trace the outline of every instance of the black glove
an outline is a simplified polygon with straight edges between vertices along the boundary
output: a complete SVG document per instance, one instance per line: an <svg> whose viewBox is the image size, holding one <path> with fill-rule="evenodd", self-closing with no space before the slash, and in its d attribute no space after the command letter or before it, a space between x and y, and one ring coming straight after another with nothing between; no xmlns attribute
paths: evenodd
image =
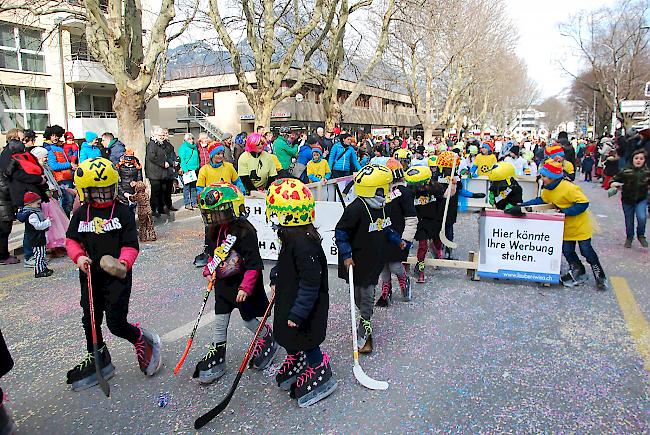
<svg viewBox="0 0 650 435"><path fill-rule="evenodd" d="M484 193L473 193L472 196L472 198L485 198L486 196L486 194Z"/></svg>
<svg viewBox="0 0 650 435"><path fill-rule="evenodd" d="M504 210L504 213L508 214L515 217L519 217L524 215L525 214L522 210L521 206L514 206L512 207Z"/></svg>

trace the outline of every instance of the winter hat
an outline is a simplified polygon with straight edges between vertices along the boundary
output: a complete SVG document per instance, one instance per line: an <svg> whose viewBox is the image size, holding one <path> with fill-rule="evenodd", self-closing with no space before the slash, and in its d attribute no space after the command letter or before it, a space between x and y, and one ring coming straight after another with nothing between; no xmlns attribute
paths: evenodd
<svg viewBox="0 0 650 435"><path fill-rule="evenodd" d="M539 170L540 175L545 176L554 180L561 179L563 176L563 168L561 163L556 161L550 158L544 162L543 167Z"/></svg>
<svg viewBox="0 0 650 435"><path fill-rule="evenodd" d="M481 149L485 148L486 149L489 151L493 150L492 149L488 143L482 143L480 146Z"/></svg>
<svg viewBox="0 0 650 435"><path fill-rule="evenodd" d="M74 140L75 138L73 133L71 132L67 132L64 134L64 138L67 140L69 139Z"/></svg>
<svg viewBox="0 0 650 435"><path fill-rule="evenodd" d="M513 153L518 156L520 153L520 147L517 145L512 145L509 150L510 153Z"/></svg>
<svg viewBox="0 0 650 435"><path fill-rule="evenodd" d="M323 151L322 147L319 145L313 145L311 148L312 154L313 152L317 152L321 155L322 155Z"/></svg>
<svg viewBox="0 0 650 435"><path fill-rule="evenodd" d="M124 155L129 156L134 156L135 154L134 155L134 150L131 148L126 148L125 153Z"/></svg>
<svg viewBox="0 0 650 435"><path fill-rule="evenodd" d="M416 147L416 153L423 155L425 151L425 147L421 145Z"/></svg>
<svg viewBox="0 0 650 435"><path fill-rule="evenodd" d="M209 157L211 160L217 153L221 152L225 152L225 148L222 143L218 142L214 142L208 147Z"/></svg>
<svg viewBox="0 0 650 435"><path fill-rule="evenodd" d="M28 191L24 193L24 195L23 200L24 204L30 204L42 198L37 194L37 193L29 191Z"/></svg>
<svg viewBox="0 0 650 435"><path fill-rule="evenodd" d="M234 136L230 133L224 133L222 137L222 141L225 141L232 138Z"/></svg>
<svg viewBox="0 0 650 435"><path fill-rule="evenodd" d="M545 157L550 158L560 157L564 157L564 149L559 145L552 145L547 147L546 147L544 151Z"/></svg>
<svg viewBox="0 0 650 435"><path fill-rule="evenodd" d="M48 156L48 152L45 148L41 147L35 147L30 150L31 154L35 156L39 160L44 157Z"/></svg>
<svg viewBox="0 0 650 435"><path fill-rule="evenodd" d="M94 132L90 131L86 131L85 136L85 141L90 144L93 141L98 138L98 134Z"/></svg>

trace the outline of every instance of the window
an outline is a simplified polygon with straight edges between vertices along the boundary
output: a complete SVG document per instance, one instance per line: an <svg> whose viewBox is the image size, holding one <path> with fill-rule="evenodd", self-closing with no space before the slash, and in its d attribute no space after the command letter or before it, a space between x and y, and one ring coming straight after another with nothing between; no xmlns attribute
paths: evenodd
<svg viewBox="0 0 650 435"><path fill-rule="evenodd" d="M103 118L108 117L115 117L113 109L113 99L111 96L95 95L81 91L77 91L75 94L75 117L99 117Z"/></svg>
<svg viewBox="0 0 650 435"><path fill-rule="evenodd" d="M10 121L9 125L2 125L4 131L10 128L30 128L36 131L44 131L49 122L49 114L47 102L47 91L42 89L10 87L0 87L0 102Z"/></svg>
<svg viewBox="0 0 650 435"><path fill-rule="evenodd" d="M75 34L70 34L71 58L73 60L97 61L90 53L88 49L87 41L84 34L79 35Z"/></svg>
<svg viewBox="0 0 650 435"><path fill-rule="evenodd" d="M15 27L8 23L0 23L0 68L24 71L41 72L45 72L45 68L44 55L42 51L42 34L40 30L27 28Z"/></svg>

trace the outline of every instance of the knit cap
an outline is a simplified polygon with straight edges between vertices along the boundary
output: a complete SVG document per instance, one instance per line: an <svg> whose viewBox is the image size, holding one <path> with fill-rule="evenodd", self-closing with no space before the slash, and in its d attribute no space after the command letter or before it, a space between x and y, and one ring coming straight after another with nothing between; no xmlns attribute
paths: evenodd
<svg viewBox="0 0 650 435"><path fill-rule="evenodd" d="M554 180L559 179L563 177L563 167L561 163L556 161L550 158L544 162L543 167L539 170L540 175L545 176Z"/></svg>
<svg viewBox="0 0 650 435"><path fill-rule="evenodd" d="M553 145L546 147L544 151L545 157L550 158L560 157L564 157L565 154L563 148L559 145Z"/></svg>

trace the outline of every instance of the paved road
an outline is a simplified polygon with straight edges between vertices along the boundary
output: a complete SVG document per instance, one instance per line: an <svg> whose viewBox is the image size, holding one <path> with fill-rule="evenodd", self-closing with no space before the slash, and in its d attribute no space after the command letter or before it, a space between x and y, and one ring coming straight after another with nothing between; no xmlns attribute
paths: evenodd
<svg viewBox="0 0 650 435"><path fill-rule="evenodd" d="M363 388L352 378L349 345L349 313L347 289L330 267L331 304L328 337L323 347L331 356L339 387L332 397L304 410L274 386L274 367L264 372L247 372L227 411L207 427L205 431L261 433L335 433L510 432L649 433L650 336L646 319L650 318L648 250L623 248L622 214L617 198L608 199L601 189L585 185L599 229L594 243L616 288L601 294L590 285L574 289L492 281L472 282L460 271L450 269L431 272L425 285L416 285L412 303L397 302L387 309L378 309L374 320L376 353L362 357L362 364L369 376L390 381L389 391L373 392ZM65 388L65 372L79 361L84 347L80 318L78 276L70 261L54 260L55 275L50 279L35 280L19 265L0 269L0 323L16 360L16 368L1 381L21 433L190 433L196 416L222 399L229 388L251 335L235 315L231 324L227 359L230 371L219 383L205 387L192 382L191 371L210 341L211 324L201 328L182 373L176 378L170 373L185 345L185 337L198 311L204 282L190 261L201 246L201 223L198 215L178 213L176 222L157 226L161 241L144 245L135 273L130 318L158 331L164 338L164 367L156 377L144 380L137 366L131 345L106 334L118 374L110 381L113 396L107 400L97 388L76 393ZM457 227L460 257L477 247L476 215L463 215ZM161 393L169 394L169 405L160 409L157 399Z"/></svg>

